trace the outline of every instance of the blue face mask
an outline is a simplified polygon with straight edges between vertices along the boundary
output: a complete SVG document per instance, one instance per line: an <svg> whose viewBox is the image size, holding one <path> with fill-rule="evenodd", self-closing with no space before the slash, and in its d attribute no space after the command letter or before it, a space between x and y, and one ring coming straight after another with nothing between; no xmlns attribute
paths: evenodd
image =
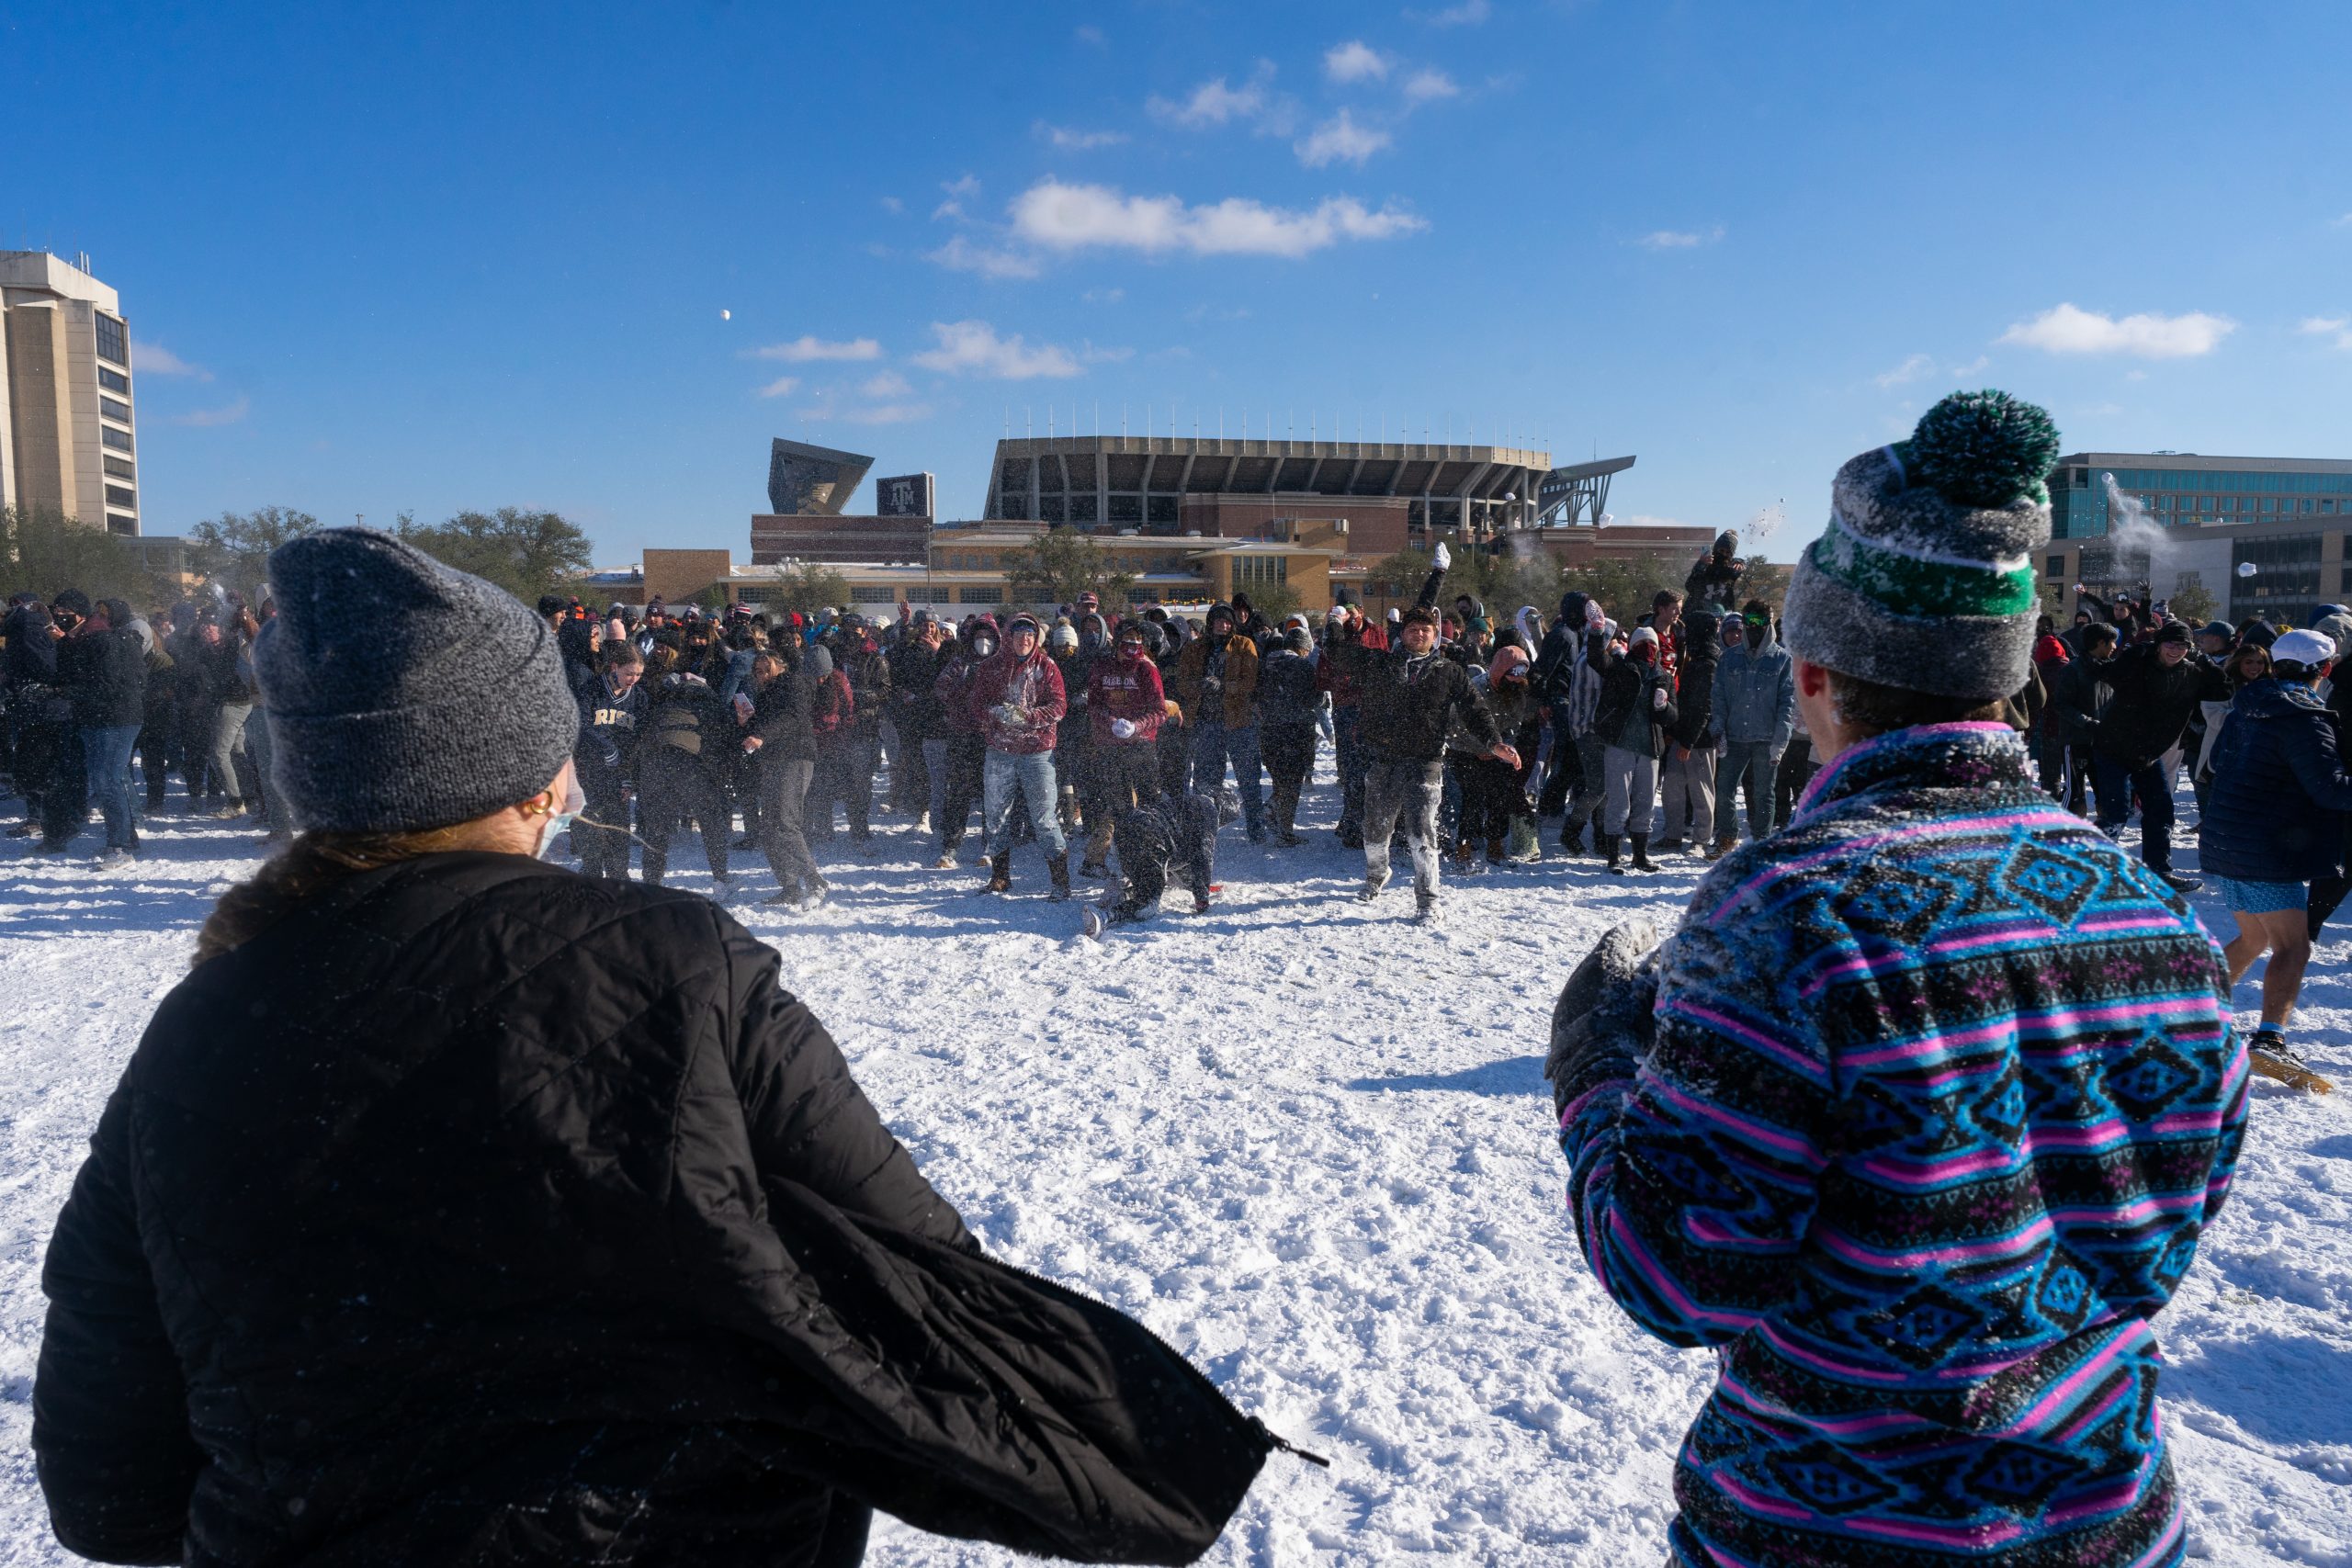
<svg viewBox="0 0 2352 1568"><path fill-rule="evenodd" d="M549 812L542 825L534 852L535 859L546 860L563 832L569 829L584 807L584 797L575 773L569 783L560 810Z"/></svg>

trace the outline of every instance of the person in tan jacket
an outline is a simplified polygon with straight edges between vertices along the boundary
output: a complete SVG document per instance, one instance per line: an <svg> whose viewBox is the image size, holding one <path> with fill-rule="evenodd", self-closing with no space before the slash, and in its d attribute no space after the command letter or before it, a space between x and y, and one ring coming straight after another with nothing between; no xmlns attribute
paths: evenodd
<svg viewBox="0 0 2352 1568"><path fill-rule="evenodd" d="M1259 653L1253 641L1238 634L1233 608L1219 603L1207 612L1204 635L1184 647L1171 671L1170 693L1193 737L1188 792L1213 795L1221 786L1228 760L1236 775L1249 841L1262 842L1265 836L1255 704Z"/></svg>

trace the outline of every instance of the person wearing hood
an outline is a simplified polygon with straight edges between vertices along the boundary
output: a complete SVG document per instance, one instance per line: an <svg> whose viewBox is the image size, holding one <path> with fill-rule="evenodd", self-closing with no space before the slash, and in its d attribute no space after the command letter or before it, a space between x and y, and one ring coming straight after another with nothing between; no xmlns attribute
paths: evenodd
<svg viewBox="0 0 2352 1568"><path fill-rule="evenodd" d="M1470 873L1482 848L1487 866L1501 866L1509 862L1508 842L1514 822L1527 812L1526 783L1535 760L1543 715L1542 705L1533 698L1530 677L1531 662L1525 650L1514 643L1498 648L1474 682L1498 734L1517 756L1512 762L1478 750L1459 718L1448 738L1447 764L1458 785L1460 812L1454 853L1457 872Z"/></svg>
<svg viewBox="0 0 2352 1568"><path fill-rule="evenodd" d="M1361 605L1352 602L1342 589L1326 618L1321 653L1317 662L1317 688L1329 697L1336 768L1340 787L1340 812L1334 834L1343 848L1361 849L1363 797L1369 762L1361 742L1361 692L1353 677L1330 651L1343 637L1353 636L1368 648L1384 650L1388 644L1385 628L1366 623Z"/></svg>
<svg viewBox="0 0 2352 1568"><path fill-rule="evenodd" d="M1069 702L1059 669L1043 649L1036 617L1022 613L1007 626L1003 647L975 668L965 700L986 748L983 761L984 820L990 875L985 891L1002 894L1011 888L1012 813L1016 800L1025 807L1046 863L1054 901L1068 898L1070 889L1066 839L1057 813L1057 789L1052 756Z"/></svg>
<svg viewBox="0 0 2352 1568"><path fill-rule="evenodd" d="M1256 609L1246 592L1235 592L1231 601L1236 634L1248 638L1253 646L1261 649L1269 647L1272 639L1272 629L1263 615Z"/></svg>
<svg viewBox="0 0 2352 1568"><path fill-rule="evenodd" d="M1740 602L1740 589L1746 575L1747 563L1736 558L1737 536L1735 531L1725 530L1718 536L1709 552L1699 558L1687 577L1684 591L1688 609L1694 612L1703 606L1720 615L1733 615Z"/></svg>
<svg viewBox="0 0 2352 1568"><path fill-rule="evenodd" d="M1267 768L1272 779L1272 813L1274 841L1284 847L1298 847L1306 841L1295 831L1300 795L1312 769L1316 740L1316 716L1321 706L1312 637L1303 625L1289 627L1279 643L1260 662L1257 679L1258 721Z"/></svg>
<svg viewBox="0 0 2352 1568"><path fill-rule="evenodd" d="M933 816L943 808L947 740L935 683L947 660L948 631L930 610L915 611L905 633L888 652L891 682L887 711L897 739L892 760L891 797L895 808L914 818L917 834L931 832Z"/></svg>
<svg viewBox="0 0 2352 1568"><path fill-rule="evenodd" d="M1204 636L1183 648L1170 673L1170 691L1182 712L1193 741L1190 793L1214 794L1222 784L1229 760L1243 808L1246 837L1253 843L1265 840L1255 697L1259 659L1258 643L1239 631L1236 608L1220 603L1208 610Z"/></svg>
<svg viewBox="0 0 2352 1568"><path fill-rule="evenodd" d="M796 639L787 638L755 656L746 694L752 713L737 747L752 768L761 850L778 886L764 903L803 908L824 900L831 887L814 863L805 831L806 805L818 761L813 710L817 683L804 678L799 665L822 654L820 649L804 653Z"/></svg>
<svg viewBox="0 0 2352 1568"><path fill-rule="evenodd" d="M1774 787L1777 766L1792 732L1796 698L1791 658L1775 638L1770 606L1751 598L1741 612L1741 638L1724 652L1715 671L1713 701L1714 723L1724 740L1715 783L1715 844L1707 858L1719 861L1737 845L1737 792L1746 789L1749 834L1754 842L1769 838L1774 827Z"/></svg>
<svg viewBox="0 0 2352 1568"><path fill-rule="evenodd" d="M1654 846L1661 852L1675 850L1704 851L1713 826L1714 784L1719 740L1713 711L1714 672L1720 659L1718 619L1712 611L1700 607L1684 620L1685 634L1682 661L1677 676L1677 719L1668 733L1668 748L1661 761L1664 830Z"/></svg>
<svg viewBox="0 0 2352 1568"><path fill-rule="evenodd" d="M1604 742L1602 767L1606 788L1600 841L1608 872L1622 875L1628 872L1619 854L1621 835L1630 838L1632 872L1656 871L1646 853L1657 787L1657 765L1678 717L1672 674L1663 667L1661 638L1653 627L1645 626L1634 628L1622 655L1603 633L1592 634L1589 659L1602 679L1601 694L1591 728Z"/></svg>
<svg viewBox="0 0 2352 1568"><path fill-rule="evenodd" d="M1082 809L1088 835L1080 873L1090 877L1104 877L1118 816L1128 807L1150 805L1161 795L1157 750L1160 729L1175 705L1165 698L1159 671L1148 654L1151 635L1147 622L1123 622L1106 656L1092 662L1084 695L1084 709L1090 731Z"/></svg>
<svg viewBox="0 0 2352 1568"><path fill-rule="evenodd" d="M647 707L636 756L644 882L659 887L667 872L669 842L675 829L689 817L696 823L717 897L729 897L729 852L731 823L717 769L722 750L734 748L734 722L703 678L679 670L676 649L659 645L644 669Z"/></svg>
<svg viewBox="0 0 2352 1568"><path fill-rule="evenodd" d="M2238 926L2223 953L2233 987L2267 952L2258 1028L2248 1045L2258 1069L2284 1077L2303 1066L2285 1040L2311 950L2306 882L2342 874L2345 838L2339 813L2352 812L2352 777L2339 750L2340 737L2312 683L2327 676L2335 663L2334 641L2316 630L2281 633L2269 649L2269 672L2237 690L2216 743L2211 780L2199 828L2200 864Z"/></svg>
<svg viewBox="0 0 2352 1568"><path fill-rule="evenodd" d="M1531 678L1534 693L1545 706L1550 749L1537 808L1539 817L1565 814L1570 795L1580 784L1583 769L1578 739L1585 727L1578 723L1576 679L1583 655L1589 595L1571 590L1560 597L1558 616L1537 646Z"/></svg>
<svg viewBox="0 0 2352 1568"><path fill-rule="evenodd" d="M57 646L57 681L68 692L85 764L85 798L101 809L106 839L98 862L100 871L120 870L137 860L140 849L131 793L130 759L144 716L148 672L146 653L129 604L116 598L87 608L69 636Z"/></svg>
<svg viewBox="0 0 2352 1568"><path fill-rule="evenodd" d="M944 742L931 768L936 802L930 817L940 850L933 869L953 870L972 811L981 799L986 746L980 719L969 703L970 693L977 671L998 652L998 628L993 617L984 615L973 618L933 683Z"/></svg>
<svg viewBox="0 0 2352 1568"><path fill-rule="evenodd" d="M28 1404L37 1480L61 1546L114 1563L603 1563L614 1568L839 1568L862 1558L872 1510L1025 1555L1097 1562L1189 1562L1209 1550L1277 1441L1142 1325L1094 1300L992 1259L891 1133L813 1011L783 987L780 955L707 899L633 883L587 880L543 861L574 805L571 761L579 710L545 623L503 591L363 529L326 529L281 546L269 563L284 607L256 648L297 840L220 897L105 1105L41 1263L49 1310Z"/></svg>

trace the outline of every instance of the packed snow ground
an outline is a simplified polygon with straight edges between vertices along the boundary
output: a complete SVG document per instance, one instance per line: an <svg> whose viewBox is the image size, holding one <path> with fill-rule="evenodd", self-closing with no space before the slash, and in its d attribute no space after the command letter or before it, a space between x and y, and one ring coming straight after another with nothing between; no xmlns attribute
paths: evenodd
<svg viewBox="0 0 2352 1568"><path fill-rule="evenodd" d="M1556 989L1604 929L1635 913L1674 919L1702 865L1678 855L1665 874L1622 881L1557 860L1449 885L1443 931L1416 930L1403 886L1367 909L1350 897L1362 866L1323 830L1295 852L1221 840L1219 907L1084 942L1075 905L1049 905L1034 850L1016 852L1013 897L976 897L977 873L925 870L903 818L888 818L877 861L821 850L839 897L812 915L737 910L784 954L788 981L831 1026L883 1114L992 1250L1118 1303L1191 1354L1239 1405L1334 1461L1329 1473L1277 1454L1210 1562L1392 1563L1418 1554L1493 1563L1646 1563L1662 1558L1672 1454L1712 1379L1713 1358L1645 1340L1595 1287L1577 1257L1541 1060ZM2169 1360L2163 1393L2199 1557L2218 1563L2352 1564L2352 944L2335 939L2314 959L2297 1036L2345 1091L2322 1100L2259 1082L2235 1196L2158 1330ZM150 823L148 859L130 874L99 879L88 861L0 854L0 1563L68 1562L49 1536L28 1449L43 1248L103 1102L158 998L178 980L209 902L261 852L245 829L171 817ZM918 1564L1007 1562L1009 1557L882 1522L871 1560ZM1304 817L1329 821L1328 754ZM701 858L682 834L673 865Z"/></svg>

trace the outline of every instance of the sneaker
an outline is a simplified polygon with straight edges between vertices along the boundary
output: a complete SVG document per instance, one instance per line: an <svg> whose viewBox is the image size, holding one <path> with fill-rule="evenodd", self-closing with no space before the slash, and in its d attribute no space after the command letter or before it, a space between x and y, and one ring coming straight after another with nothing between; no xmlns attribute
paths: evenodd
<svg viewBox="0 0 2352 1568"><path fill-rule="evenodd" d="M39 829L34 824L28 822L16 825L6 829L6 836L9 838L25 838L33 836Z"/></svg>
<svg viewBox="0 0 2352 1568"><path fill-rule="evenodd" d="M231 803L205 814L209 819L222 821L234 821L242 819L246 814L246 809L242 803Z"/></svg>
<svg viewBox="0 0 2352 1568"><path fill-rule="evenodd" d="M954 852L941 854L933 863L932 868L935 870L955 870L958 864Z"/></svg>
<svg viewBox="0 0 2352 1568"><path fill-rule="evenodd" d="M1211 908L1211 898L1207 893L1195 893L1193 897L1193 913L1197 916L1208 914Z"/></svg>
<svg viewBox="0 0 2352 1568"><path fill-rule="evenodd" d="M1105 928L1106 922L1102 908L1098 904L1089 904L1082 911L1082 931L1088 939L1100 939Z"/></svg>
<svg viewBox="0 0 2352 1568"><path fill-rule="evenodd" d="M1387 885L1390 879L1390 873L1386 871L1374 872L1368 870L1356 896L1359 901L1368 903L1374 900Z"/></svg>
<svg viewBox="0 0 2352 1568"><path fill-rule="evenodd" d="M1439 927L1442 924L1440 903L1436 897L1424 896L1419 899L1412 923L1428 928Z"/></svg>
<svg viewBox="0 0 2352 1568"><path fill-rule="evenodd" d="M2203 881L2199 877L2169 871L2157 872L2158 878L2175 891L2185 895L2196 893L2203 887Z"/></svg>
<svg viewBox="0 0 2352 1568"><path fill-rule="evenodd" d="M918 816L913 825L913 831L919 835L928 835L932 830L930 815L927 810Z"/></svg>
<svg viewBox="0 0 2352 1568"><path fill-rule="evenodd" d="M96 868L100 873L108 873L125 869L136 863L137 857L129 850L119 847L106 849L97 858Z"/></svg>

